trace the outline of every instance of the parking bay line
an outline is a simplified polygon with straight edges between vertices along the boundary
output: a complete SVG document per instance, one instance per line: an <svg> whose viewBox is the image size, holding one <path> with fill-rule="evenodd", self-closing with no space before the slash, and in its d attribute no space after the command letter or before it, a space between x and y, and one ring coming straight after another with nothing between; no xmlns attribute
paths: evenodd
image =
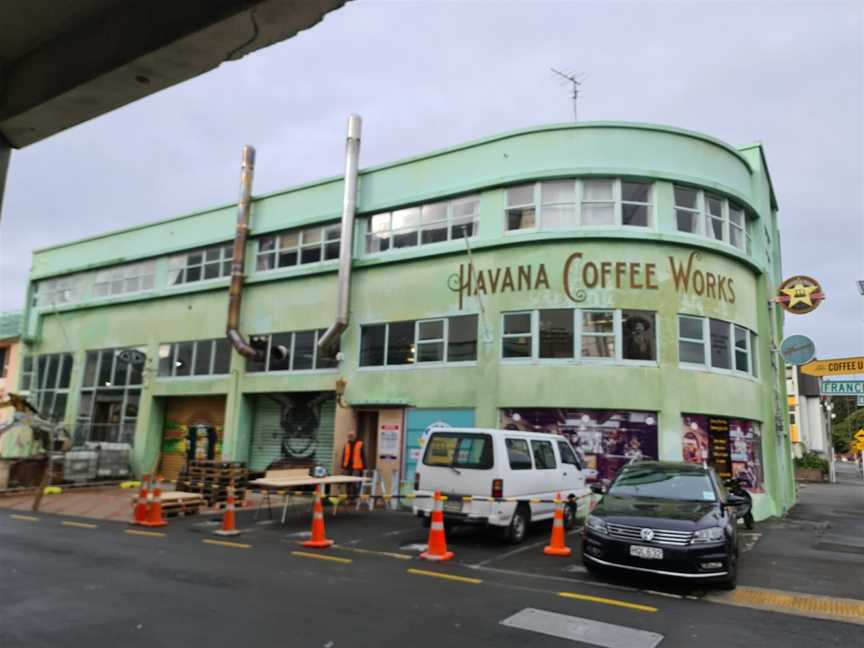
<svg viewBox="0 0 864 648"><path fill-rule="evenodd" d="M17 520L24 521L36 522L41 521L39 517L25 515L17 514L10 514L10 518Z"/></svg>
<svg viewBox="0 0 864 648"><path fill-rule="evenodd" d="M325 561L329 561L344 564L349 564L354 561L351 559L339 557L299 551L291 551L291 555L299 557L315 559Z"/></svg>
<svg viewBox="0 0 864 648"><path fill-rule="evenodd" d="M568 592L559 592L558 596L564 598L597 603L631 609L646 612L656 613L659 609L651 606L638 604L620 600Z"/></svg>
<svg viewBox="0 0 864 648"><path fill-rule="evenodd" d="M399 553L378 551L359 548L357 547L341 545L333 545L333 549L339 549L365 555L374 555L392 558L402 560L413 560L413 556Z"/></svg>
<svg viewBox="0 0 864 648"><path fill-rule="evenodd" d="M472 578L432 571L410 568L406 570L406 572L413 575L432 577L458 582L477 585L484 582L480 579Z"/></svg>
<svg viewBox="0 0 864 648"><path fill-rule="evenodd" d="M477 563L468 565L473 568L479 568L499 560L502 560L525 551L530 550L549 543L549 539L545 539L532 544L520 547ZM581 528L577 529L573 529L566 534L571 535L580 532Z"/></svg>
<svg viewBox="0 0 864 648"><path fill-rule="evenodd" d="M167 536L167 533L148 531L144 531L125 529L124 533L131 535L149 537L153 537L162 538Z"/></svg>
<svg viewBox="0 0 864 648"><path fill-rule="evenodd" d="M77 528L90 529L96 529L100 525L93 524L70 521L62 521L60 525L64 526Z"/></svg>
<svg viewBox="0 0 864 648"><path fill-rule="evenodd" d="M218 540L210 539L202 539L202 543L233 548L244 549L248 549L252 548L252 544L238 543L227 541Z"/></svg>

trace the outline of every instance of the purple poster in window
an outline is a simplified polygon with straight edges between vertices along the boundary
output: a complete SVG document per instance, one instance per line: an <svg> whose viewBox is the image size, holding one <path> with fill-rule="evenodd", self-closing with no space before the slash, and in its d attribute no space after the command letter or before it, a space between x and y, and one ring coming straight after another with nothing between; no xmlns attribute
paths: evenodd
<svg viewBox="0 0 864 648"><path fill-rule="evenodd" d="M761 439L759 424L749 420L687 414L682 417L682 458L686 461L694 463L708 462L723 480L732 477L738 478L747 489L753 492L762 492Z"/></svg>
<svg viewBox="0 0 864 648"><path fill-rule="evenodd" d="M544 432L564 435L569 439L585 469L587 482L599 481L608 484L615 476L620 468L634 458L658 459L658 433L656 412L648 412L542 408L515 408L501 410L501 427L507 429Z"/></svg>

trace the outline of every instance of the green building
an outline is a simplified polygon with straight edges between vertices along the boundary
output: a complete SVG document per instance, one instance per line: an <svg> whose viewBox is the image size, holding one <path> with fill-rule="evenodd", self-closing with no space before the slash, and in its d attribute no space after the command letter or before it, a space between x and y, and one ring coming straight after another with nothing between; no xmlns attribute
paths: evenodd
<svg viewBox="0 0 864 648"><path fill-rule="evenodd" d="M335 317L343 178L331 178L253 199L240 330L268 353L264 363L246 360L224 338L236 207L230 205L35 251L22 339L27 347L21 378L43 409L66 421L78 440L129 441L137 472L160 470L170 479L190 456L247 461L255 471L274 465L325 465L338 472L344 438L352 428L365 440L368 462L410 491L424 431L432 424L553 430L571 438L593 479L606 480L635 455L712 463L721 473L743 477L753 489L756 518L783 514L794 499L782 364L776 351L782 336L783 314L770 300L780 280L780 244L775 200L762 146L733 147L705 135L654 125L598 122L544 126L491 137L360 171L349 322L336 359L316 353L316 342Z"/></svg>

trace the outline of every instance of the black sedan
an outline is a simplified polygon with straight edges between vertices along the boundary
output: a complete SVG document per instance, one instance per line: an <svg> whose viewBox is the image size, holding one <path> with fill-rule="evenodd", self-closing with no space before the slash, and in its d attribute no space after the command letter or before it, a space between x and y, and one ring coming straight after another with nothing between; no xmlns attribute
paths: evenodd
<svg viewBox="0 0 864 648"><path fill-rule="evenodd" d="M710 582L724 588L735 588L737 577L738 544L736 528L738 511L746 504L743 499L727 493L711 468L687 463L640 461L625 466L610 486L608 491L586 520L583 535L583 563L594 574L613 568ZM603 490L594 486L595 493Z"/></svg>

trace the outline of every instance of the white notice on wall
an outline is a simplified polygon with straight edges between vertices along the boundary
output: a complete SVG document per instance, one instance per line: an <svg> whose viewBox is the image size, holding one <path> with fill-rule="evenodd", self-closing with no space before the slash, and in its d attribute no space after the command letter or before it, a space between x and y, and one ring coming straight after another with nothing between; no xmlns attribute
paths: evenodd
<svg viewBox="0 0 864 648"><path fill-rule="evenodd" d="M381 458L392 459L397 459L399 455L400 437L399 430L399 426L391 425L382 425L379 430L378 443L378 454Z"/></svg>

